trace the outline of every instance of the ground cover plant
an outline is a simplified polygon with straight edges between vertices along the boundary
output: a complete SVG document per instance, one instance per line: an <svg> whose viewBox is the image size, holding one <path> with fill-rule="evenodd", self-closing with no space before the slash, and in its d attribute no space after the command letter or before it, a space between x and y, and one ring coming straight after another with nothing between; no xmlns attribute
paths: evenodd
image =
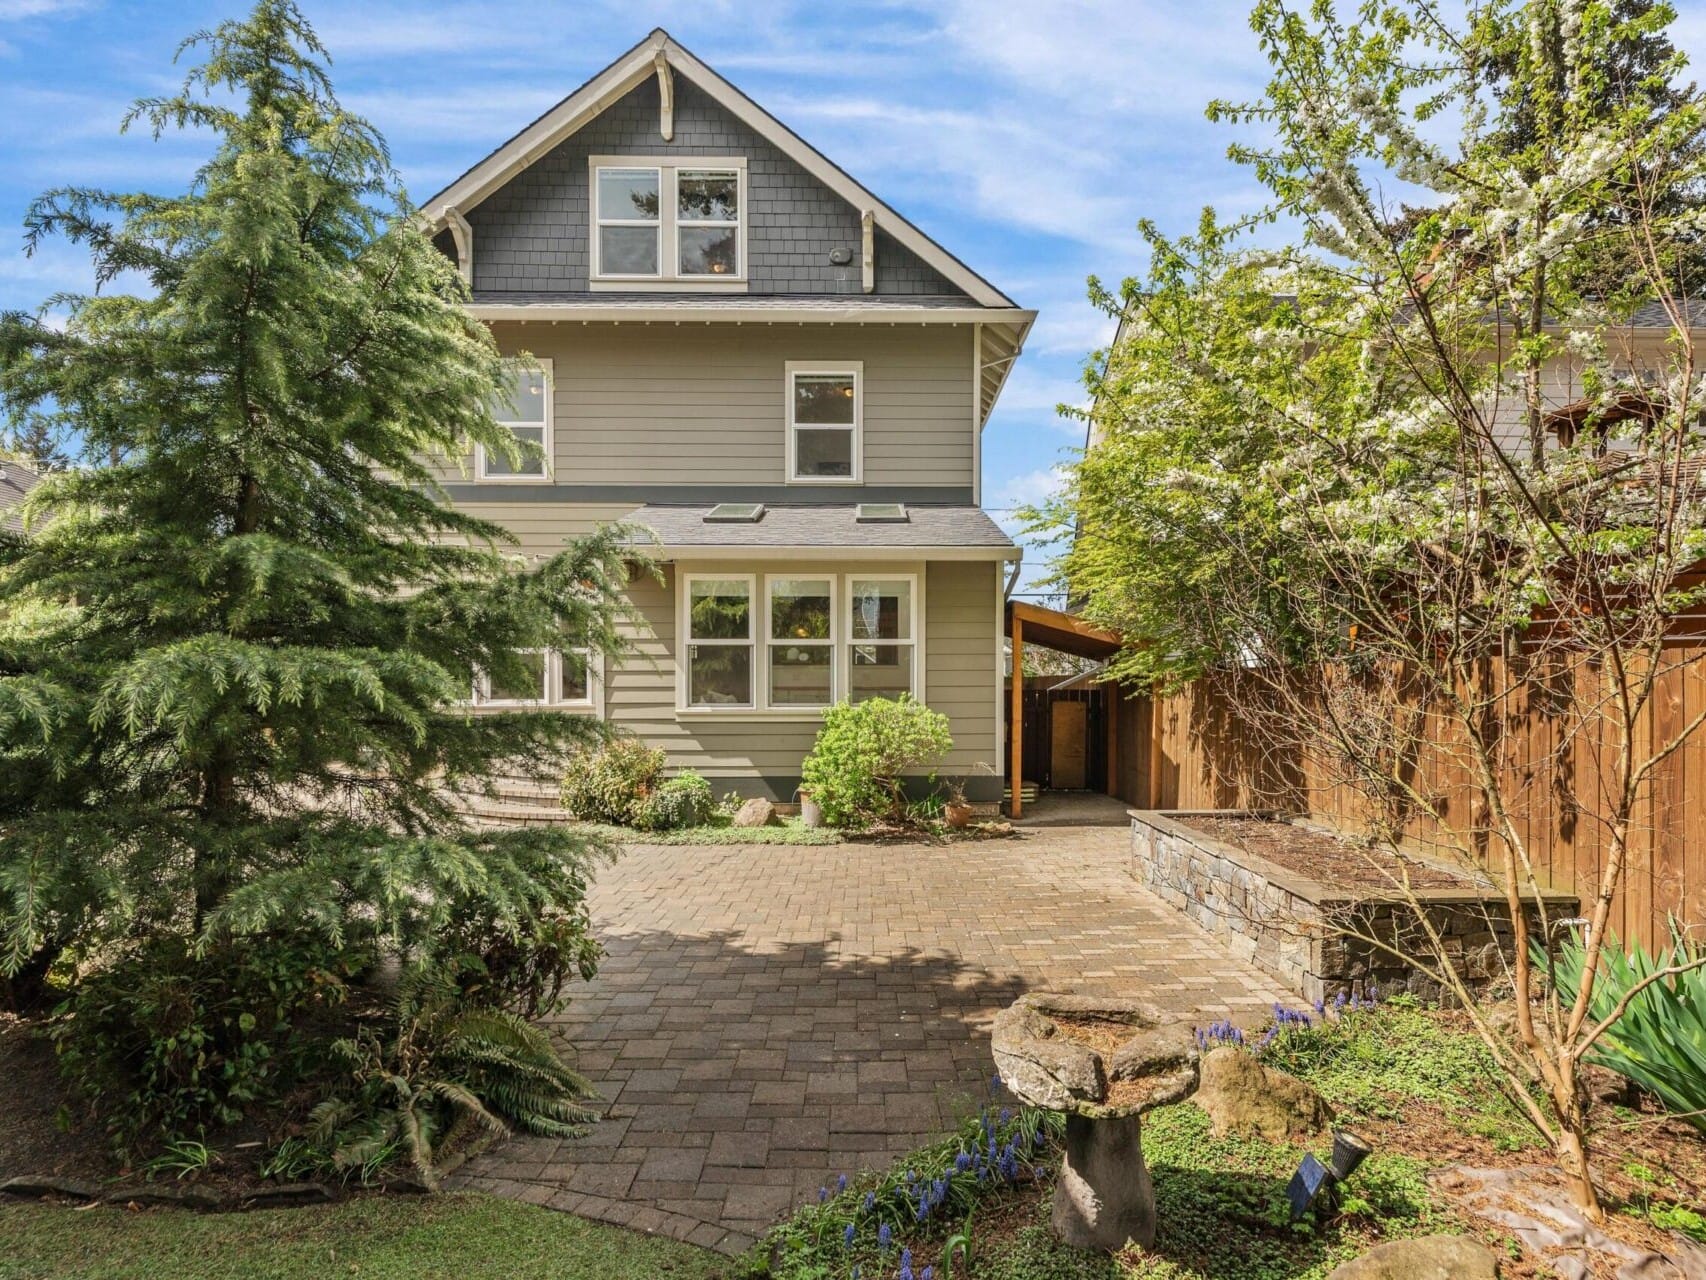
<svg viewBox="0 0 1706 1280"><path fill-rule="evenodd" d="M1488 1052L1463 1015L1430 1009L1406 997L1383 1002L1342 1000L1313 1009L1278 1008L1267 1029L1247 1033L1226 1022L1198 1029L1203 1050L1231 1044L1316 1086L1336 1109L1337 1122L1371 1141L1375 1151L1343 1189L1336 1209L1292 1224L1284 1188L1306 1150L1324 1156L1330 1139L1276 1141L1214 1134L1208 1115L1189 1100L1145 1115L1143 1149L1155 1187L1159 1228L1154 1249L1103 1256L1073 1251L1055 1242L1046 1220L1057 1160L1051 1119L1039 1122L1030 1111L1003 1112L995 1101L951 1138L902 1158L886 1173L831 1185L764 1241L746 1263L752 1273L782 1280L895 1280L904 1275L986 1280L1321 1280L1338 1265L1388 1239L1438 1233L1469 1233L1505 1257L1511 1275L1539 1277L1552 1274L1541 1259L1525 1256L1503 1230L1464 1214L1429 1183L1429 1171L1450 1164L1530 1164L1546 1150L1544 1141L1493 1080ZM1672 1124L1669 1143L1652 1155L1663 1171L1627 1161L1609 1172L1614 1231L1691 1231L1696 1199L1706 1184L1706 1145ZM996 1128L998 1155L1013 1135L1041 1131L1045 1140L1016 1162L1017 1176L967 1180L956 1164L975 1149L987 1152L990 1126ZM918 1192L938 1198L921 1218ZM1630 1146L1613 1124L1603 1140ZM944 1173L953 1178L945 1195L935 1190Z"/></svg>
<svg viewBox="0 0 1706 1280"><path fill-rule="evenodd" d="M64 188L37 199L26 218L29 250L60 237L88 250L102 293L52 299L63 321L16 313L0 316L0 399L8 435L49 435L79 464L48 474L24 506L28 535L0 535L0 1001L52 1017L80 1102L126 1151L172 1139L201 1140L238 1119L324 1098L396 1133L384 1152L424 1156L459 1116L534 1127L570 1110L581 1085L496 1028L597 964L583 897L602 844L575 830L476 830L460 816L452 794L501 773L554 777L569 749L603 734L591 719L532 710L476 717L467 705L476 682L526 683L531 651L566 644L613 652L630 556L621 530L605 531L531 568L512 563L505 531L442 504L439 486L474 444L507 456L520 448L493 411L541 389L540 372L502 360L452 264L422 236L378 134L337 102L321 45L289 0L261 0L249 16L192 37L182 92L137 103L126 123L145 134L182 130L207 141L210 154L186 192L160 195ZM434 1034L416 1035L393 990L438 990ZM370 1081L385 1073L423 1083L400 1112ZM385 1045L365 1068L327 1048L339 1038Z"/></svg>

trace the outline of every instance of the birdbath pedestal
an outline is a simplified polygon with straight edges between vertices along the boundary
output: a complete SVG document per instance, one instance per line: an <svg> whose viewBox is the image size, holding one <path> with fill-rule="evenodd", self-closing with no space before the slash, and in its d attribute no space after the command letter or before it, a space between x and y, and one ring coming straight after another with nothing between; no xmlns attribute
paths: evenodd
<svg viewBox="0 0 1706 1280"><path fill-rule="evenodd" d="M1147 1248L1153 1244L1156 1227L1154 1191L1139 1145L1142 1113L1189 1097L1198 1085L1197 1055L1187 1022L1142 1001L1028 993L997 1015L992 1032L992 1052L1002 1080L1021 1103L1066 1114L1065 1158L1052 1202L1051 1226L1062 1242L1080 1249L1114 1251L1132 1242Z"/></svg>

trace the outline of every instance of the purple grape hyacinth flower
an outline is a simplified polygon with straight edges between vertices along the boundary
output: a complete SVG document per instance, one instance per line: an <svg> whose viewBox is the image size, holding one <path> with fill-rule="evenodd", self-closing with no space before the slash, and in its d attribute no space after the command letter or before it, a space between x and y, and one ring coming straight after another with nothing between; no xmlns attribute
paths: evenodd
<svg viewBox="0 0 1706 1280"><path fill-rule="evenodd" d="M855 1240L856 1230L854 1224L850 1222L845 1226L843 1234L844 1244L845 1249L851 1249Z"/></svg>
<svg viewBox="0 0 1706 1280"><path fill-rule="evenodd" d="M846 1191L848 1186L848 1176L844 1173L837 1178L837 1192L841 1193Z"/></svg>
<svg viewBox="0 0 1706 1280"><path fill-rule="evenodd" d="M881 1251L886 1251L892 1243L892 1231L889 1223L885 1222L879 1227L878 1238L878 1246Z"/></svg>

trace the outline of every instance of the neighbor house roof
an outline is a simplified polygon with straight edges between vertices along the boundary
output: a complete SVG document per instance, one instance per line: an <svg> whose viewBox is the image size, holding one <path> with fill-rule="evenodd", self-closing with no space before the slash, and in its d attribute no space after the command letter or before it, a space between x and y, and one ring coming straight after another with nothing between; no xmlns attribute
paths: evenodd
<svg viewBox="0 0 1706 1280"><path fill-rule="evenodd" d="M982 509L973 506L903 505L905 519L861 519L861 505L788 505L756 504L762 511L754 520L712 520L713 505L644 505L627 519L652 531L665 554L685 552L707 554L724 550L743 553L762 549L807 551L814 555L874 554L890 559L897 553L931 553L931 559L944 558L941 552L954 552L966 558L1010 559L1019 557L1018 547Z"/></svg>
<svg viewBox="0 0 1706 1280"><path fill-rule="evenodd" d="M450 225L454 216L464 215L651 76L677 71L860 212L871 212L876 227L904 246L983 307L1011 309L1016 303L883 201L659 28L648 36L422 205L423 211L436 229Z"/></svg>
<svg viewBox="0 0 1706 1280"><path fill-rule="evenodd" d="M40 477L33 469L15 460L0 455L0 527L13 532L22 532L23 526L18 509L26 495L39 483Z"/></svg>

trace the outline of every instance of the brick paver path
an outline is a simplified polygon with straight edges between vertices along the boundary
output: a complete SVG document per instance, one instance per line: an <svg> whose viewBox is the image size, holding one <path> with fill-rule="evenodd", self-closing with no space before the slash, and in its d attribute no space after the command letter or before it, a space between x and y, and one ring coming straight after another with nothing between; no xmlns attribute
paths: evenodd
<svg viewBox="0 0 1706 1280"><path fill-rule="evenodd" d="M735 1252L842 1172L879 1165L943 1132L989 1096L988 1027L994 1012L1028 988L1133 995L1207 1019L1260 1011L1285 995L1268 977L1243 964L1127 876L1124 813L1111 800L1046 801L1013 839L951 845L634 847L600 875L590 898L596 929L609 952L599 974L551 1024L606 1100L605 1118L583 1138L560 1141L520 1135L470 1162L451 1182Z"/></svg>

